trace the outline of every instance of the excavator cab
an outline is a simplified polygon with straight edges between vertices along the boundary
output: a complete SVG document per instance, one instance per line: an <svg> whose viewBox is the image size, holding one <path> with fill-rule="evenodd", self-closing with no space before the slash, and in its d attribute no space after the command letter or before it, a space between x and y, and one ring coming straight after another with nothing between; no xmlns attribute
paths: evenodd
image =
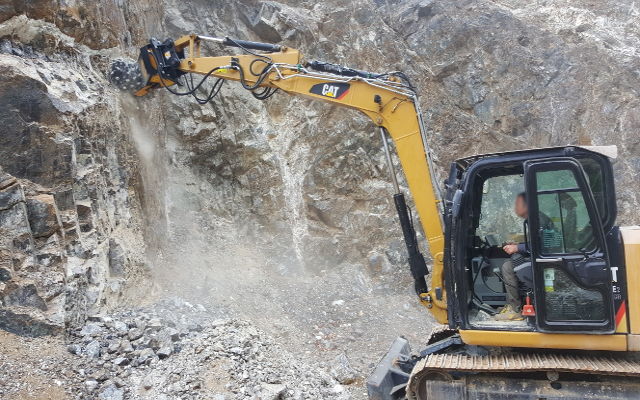
<svg viewBox="0 0 640 400"><path fill-rule="evenodd" d="M445 259L448 273L449 324L451 328L473 331L577 332L613 334L623 315L624 281L617 278L624 263L619 262L619 243L615 227L616 208L612 167L608 157L600 153L577 147L565 147L480 156L459 160L453 166L447 183L452 207L446 218L449 243L457 243ZM501 321L494 316L507 302L509 287L515 284L502 277L502 265L510 260L518 277L517 290L521 303L531 305L520 319ZM513 200L520 193L525 193L529 212L528 218L520 219L511 212ZM504 252L503 245L514 242L524 244L527 253L510 255Z"/></svg>
<svg viewBox="0 0 640 400"><path fill-rule="evenodd" d="M583 361L580 351L635 351L633 331L628 318L627 275L621 229L615 225L617 211L611 159L616 157L616 147L587 147L569 146L474 156L455 161L445 182L444 209L445 243L444 264L448 327L434 330L420 353L412 352L406 339L398 338L367 381L370 399L392 399L471 398L502 399L500 392L518 391L518 399L567 398L626 399L639 388L637 382L629 379L628 386L595 378L595 383L583 383L593 374L634 375L635 365L608 355L607 364L600 364L599 360ZM507 303L510 282L503 275L503 265L510 260L518 278L513 288L523 306L520 319L501 320L496 316ZM521 219L512 212L515 197L526 197L528 215ZM547 349L547 353L513 352L506 356L494 354L505 348ZM522 243L526 254L509 255L502 249L506 243ZM570 350L577 358L554 352ZM558 382L558 370L566 372Z"/></svg>

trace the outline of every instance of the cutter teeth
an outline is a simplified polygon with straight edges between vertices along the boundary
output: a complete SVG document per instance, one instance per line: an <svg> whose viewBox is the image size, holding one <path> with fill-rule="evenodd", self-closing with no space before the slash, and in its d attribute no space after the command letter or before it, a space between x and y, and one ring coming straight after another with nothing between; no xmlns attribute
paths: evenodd
<svg viewBox="0 0 640 400"><path fill-rule="evenodd" d="M121 90L126 91L136 90L144 86L143 77L139 65L135 62L130 62L123 60L114 60L111 65L110 80L115 86Z"/></svg>

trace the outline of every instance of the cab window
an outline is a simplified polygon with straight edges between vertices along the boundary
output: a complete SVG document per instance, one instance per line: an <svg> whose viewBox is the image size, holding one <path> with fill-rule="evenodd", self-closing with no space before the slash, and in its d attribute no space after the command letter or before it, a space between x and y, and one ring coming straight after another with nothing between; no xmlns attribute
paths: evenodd
<svg viewBox="0 0 640 400"><path fill-rule="evenodd" d="M581 165L585 173L597 207L600 215L604 220L608 215L606 203L605 186L602 167L598 162L591 158L581 158L577 160Z"/></svg>
<svg viewBox="0 0 640 400"><path fill-rule="evenodd" d="M541 255L583 253L591 251L595 248L595 241L592 225L585 200L572 170L567 169L552 171L540 171L536 173L539 214L539 231L541 251Z"/></svg>

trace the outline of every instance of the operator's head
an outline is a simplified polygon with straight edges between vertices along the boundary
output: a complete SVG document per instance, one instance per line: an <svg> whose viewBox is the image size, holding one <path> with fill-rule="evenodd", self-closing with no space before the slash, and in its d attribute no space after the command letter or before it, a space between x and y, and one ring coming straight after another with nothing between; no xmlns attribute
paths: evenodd
<svg viewBox="0 0 640 400"><path fill-rule="evenodd" d="M526 193L524 192L520 192L516 197L514 207L514 211L519 217L523 218L527 218L528 216L528 208L527 204Z"/></svg>

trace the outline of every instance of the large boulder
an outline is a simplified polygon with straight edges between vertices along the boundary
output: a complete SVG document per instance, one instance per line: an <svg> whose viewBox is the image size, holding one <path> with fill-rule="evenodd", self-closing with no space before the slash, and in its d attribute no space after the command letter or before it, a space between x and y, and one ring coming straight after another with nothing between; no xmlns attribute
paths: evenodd
<svg viewBox="0 0 640 400"><path fill-rule="evenodd" d="M59 230L61 226L61 224L53 195L43 194L29 197L26 202L30 227L32 234L35 238L48 237Z"/></svg>

